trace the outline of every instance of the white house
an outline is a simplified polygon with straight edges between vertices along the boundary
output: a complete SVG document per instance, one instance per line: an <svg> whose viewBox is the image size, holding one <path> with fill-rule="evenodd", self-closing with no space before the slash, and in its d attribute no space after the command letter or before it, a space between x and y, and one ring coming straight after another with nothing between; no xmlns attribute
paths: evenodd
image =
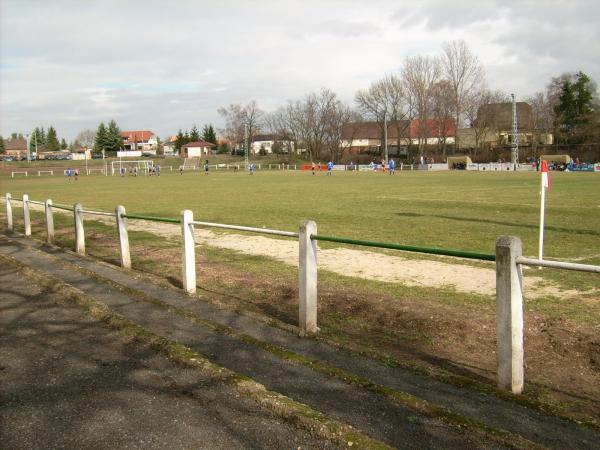
<svg viewBox="0 0 600 450"><path fill-rule="evenodd" d="M285 153L289 153L290 151L294 152L294 142L288 139L279 136L273 135L256 135L253 139L250 149L252 154L257 154L261 153L261 149L265 153L269 154L273 153L273 148L276 142L281 145L281 151Z"/></svg>
<svg viewBox="0 0 600 450"><path fill-rule="evenodd" d="M215 145L209 142L203 141L196 141L185 144L181 148L181 156L188 158L200 157L212 154L214 149Z"/></svg>
<svg viewBox="0 0 600 450"><path fill-rule="evenodd" d="M138 130L134 130L130 131L122 131L120 134L123 139L123 144L124 150L140 150L144 152L156 153L158 146L158 142L156 136L152 131Z"/></svg>

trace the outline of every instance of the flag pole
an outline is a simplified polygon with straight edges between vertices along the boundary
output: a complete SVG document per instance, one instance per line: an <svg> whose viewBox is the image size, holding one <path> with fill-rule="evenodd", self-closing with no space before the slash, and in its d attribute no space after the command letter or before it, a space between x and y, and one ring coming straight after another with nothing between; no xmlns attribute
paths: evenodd
<svg viewBox="0 0 600 450"><path fill-rule="evenodd" d="M543 260L543 252L544 230L545 208L545 195L546 191L550 186L549 173L548 168L547 161L543 160L541 162L541 190L540 213L540 219L539 242L539 260Z"/></svg>
<svg viewBox="0 0 600 450"><path fill-rule="evenodd" d="M544 227L545 205L545 193L546 189L544 185L544 181L542 177L541 186L541 192L540 213L540 217L539 240L539 250L538 259L543 260L543 253L544 231Z"/></svg>

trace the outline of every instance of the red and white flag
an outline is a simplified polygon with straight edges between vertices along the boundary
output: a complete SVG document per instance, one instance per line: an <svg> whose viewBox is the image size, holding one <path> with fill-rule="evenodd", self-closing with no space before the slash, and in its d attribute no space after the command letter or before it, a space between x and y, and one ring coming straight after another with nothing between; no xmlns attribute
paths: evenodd
<svg viewBox="0 0 600 450"><path fill-rule="evenodd" d="M547 161L543 160L541 162L542 183L542 187L547 189L548 191L550 188L550 178Z"/></svg>

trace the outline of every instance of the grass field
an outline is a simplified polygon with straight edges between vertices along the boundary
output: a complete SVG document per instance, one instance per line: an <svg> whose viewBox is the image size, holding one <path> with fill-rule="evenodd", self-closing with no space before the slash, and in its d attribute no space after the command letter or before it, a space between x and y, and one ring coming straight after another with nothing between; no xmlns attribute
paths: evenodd
<svg viewBox="0 0 600 450"><path fill-rule="evenodd" d="M178 218L181 209L193 209L195 219L295 231L302 219L315 219L320 234L493 253L496 238L504 233L521 237L526 255L537 256L539 209L539 173L403 172L393 176L371 173L335 173L331 178L322 173L313 176L308 172L258 172L254 174L212 171L207 177L202 172L165 173L160 177L81 176L77 182L58 177L0 178L0 192L19 197L25 193L35 200L50 198L56 203L70 204L81 202L85 208L113 211L116 204L123 204L129 212ZM493 297L425 286L409 287L400 284L355 278L319 270L319 335L352 349L371 354L391 364L406 364L436 373L445 380L457 374L495 384L495 302ZM568 416L596 423L600 417L600 398L596 387L600 381L600 343L597 331L600 326L599 277L594 274L546 269L535 274L560 287L560 293L525 300L527 385L526 398L549 405ZM248 311L292 325L297 323L297 268L263 257L203 245L197 252L199 298L236 310ZM552 173L552 186L547 198L545 256L600 265L600 173ZM134 268L181 286L180 245L175 240L161 239L140 231L130 233ZM89 255L118 265L115 226L90 221L86 221L86 250ZM55 214L58 245L73 249L73 218L68 215ZM33 238L44 240L43 213L34 213ZM15 202L15 229L23 230L20 206ZM493 265L476 261L468 262L452 259L458 264ZM406 258L426 257L402 253ZM319 242L321 248L334 244Z"/></svg>
<svg viewBox="0 0 600 450"><path fill-rule="evenodd" d="M78 182L69 182L63 177L32 177L17 179L1 179L2 193L9 192L15 197L27 193L32 199L43 200L51 197L55 203L71 204L79 201L87 208L111 210L118 204L122 204L131 212L177 217L182 209L193 209L196 220L201 220L289 230L296 230L300 220L314 219L321 234L407 244L480 251L493 253L496 238L504 234L517 235L523 240L525 255L537 256L539 213L539 175L534 173L403 172L394 176L370 173L335 173L330 178L321 173L313 176L308 172L259 172L252 176L242 173L211 172L209 176L194 171L182 175L166 172L160 177L125 177L81 176ZM552 173L552 187L547 197L545 257L600 264L600 173Z"/></svg>

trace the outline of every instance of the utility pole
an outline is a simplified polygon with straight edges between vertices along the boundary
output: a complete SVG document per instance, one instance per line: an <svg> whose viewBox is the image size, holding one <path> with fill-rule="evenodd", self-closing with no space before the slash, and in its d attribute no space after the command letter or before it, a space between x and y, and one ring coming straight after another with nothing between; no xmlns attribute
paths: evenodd
<svg viewBox="0 0 600 450"><path fill-rule="evenodd" d="M518 135L517 114L517 110L516 106L515 95L511 93L512 101L512 126L511 159L511 163L513 166L513 170L515 170L519 160L518 147Z"/></svg>
<svg viewBox="0 0 600 450"><path fill-rule="evenodd" d="M244 141L245 153L244 151L245 159L245 167L247 170L248 166L249 159L249 155L248 130L248 126L246 122L244 125Z"/></svg>
<svg viewBox="0 0 600 450"><path fill-rule="evenodd" d="M388 163L388 144L387 115L387 111L384 111L384 159L386 166Z"/></svg>

